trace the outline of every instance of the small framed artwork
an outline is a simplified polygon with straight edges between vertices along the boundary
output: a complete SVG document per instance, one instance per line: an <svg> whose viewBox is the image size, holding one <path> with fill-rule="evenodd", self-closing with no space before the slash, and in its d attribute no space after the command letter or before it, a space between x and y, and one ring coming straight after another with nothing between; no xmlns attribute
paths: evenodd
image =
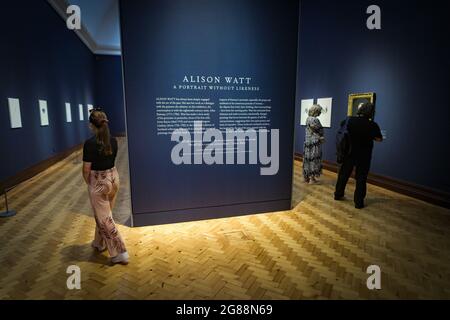
<svg viewBox="0 0 450 320"><path fill-rule="evenodd" d="M69 103L65 103L66 117L66 121L67 123L71 123L72 121L71 104Z"/></svg>
<svg viewBox="0 0 450 320"><path fill-rule="evenodd" d="M8 98L9 109L10 121L11 129L13 129L22 128L22 124L20 107L20 103L19 99L13 98Z"/></svg>
<svg viewBox="0 0 450 320"><path fill-rule="evenodd" d="M301 126L305 126L306 125L306 121L308 117L309 110L314 104L314 99L304 99L306 100L301 100L301 117L300 122Z"/></svg>
<svg viewBox="0 0 450 320"><path fill-rule="evenodd" d="M321 98L317 100L317 104L322 107L322 112L318 118L320 121L323 127L327 128L331 128L331 124L332 106L333 98ZM315 104L313 99L306 99L301 101L301 125L304 126L306 125L306 121L309 115L309 111L311 107Z"/></svg>
<svg viewBox="0 0 450 320"><path fill-rule="evenodd" d="M355 116L357 113L358 108L361 104L369 102L374 104L375 106L376 100L376 93L372 92L370 93L365 93L351 94L349 95L348 106L348 116Z"/></svg>
<svg viewBox="0 0 450 320"><path fill-rule="evenodd" d="M79 119L80 121L84 121L84 116L83 105L81 104L79 104Z"/></svg>
<svg viewBox="0 0 450 320"><path fill-rule="evenodd" d="M41 125L42 126L49 126L49 122L48 111L47 101L43 100L39 100L40 119Z"/></svg>
<svg viewBox="0 0 450 320"><path fill-rule="evenodd" d="M327 128L331 128L332 103L333 99L333 98L321 98L317 100L317 104L321 106L322 110L321 114L318 118L320 121L323 127Z"/></svg>

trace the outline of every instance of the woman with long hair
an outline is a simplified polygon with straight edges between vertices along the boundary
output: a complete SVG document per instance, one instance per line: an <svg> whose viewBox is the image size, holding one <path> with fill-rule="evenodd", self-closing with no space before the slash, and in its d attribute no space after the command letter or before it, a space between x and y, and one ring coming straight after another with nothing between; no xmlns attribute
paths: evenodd
<svg viewBox="0 0 450 320"><path fill-rule="evenodd" d="M89 118L90 128L95 135L85 142L83 150L83 177L88 187L90 201L93 208L96 224L95 237L92 243L93 248L101 252L108 250L112 264L128 264L129 257L123 240L113 220L112 213L119 188L119 176L115 164L118 148L118 144L116 139L110 135L107 116L101 109L97 108L92 110Z"/></svg>
<svg viewBox="0 0 450 320"><path fill-rule="evenodd" d="M313 105L310 109L308 115L309 115L306 121L305 138L303 160L303 172L305 183L316 183L322 172L322 144L324 141L324 131L321 122L317 117L319 117L322 111L322 107L319 105Z"/></svg>

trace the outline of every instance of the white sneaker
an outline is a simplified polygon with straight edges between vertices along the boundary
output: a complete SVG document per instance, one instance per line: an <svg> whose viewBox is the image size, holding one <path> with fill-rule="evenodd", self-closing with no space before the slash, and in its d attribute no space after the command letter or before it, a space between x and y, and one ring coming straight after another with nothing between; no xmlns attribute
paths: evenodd
<svg viewBox="0 0 450 320"><path fill-rule="evenodd" d="M118 264L127 265L129 262L129 254L126 252L124 252L112 258L111 261L114 264Z"/></svg>

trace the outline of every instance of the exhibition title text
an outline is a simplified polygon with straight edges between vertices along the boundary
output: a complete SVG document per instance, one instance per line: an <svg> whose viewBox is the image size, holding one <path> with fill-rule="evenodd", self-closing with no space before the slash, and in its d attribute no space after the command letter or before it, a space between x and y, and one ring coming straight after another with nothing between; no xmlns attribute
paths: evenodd
<svg viewBox="0 0 450 320"><path fill-rule="evenodd" d="M188 76L186 75L183 79L183 83L188 84L227 84L246 85L250 85L252 78L250 77L234 77L228 76L224 77L218 76L213 76L195 75L197 76L192 75Z"/></svg>

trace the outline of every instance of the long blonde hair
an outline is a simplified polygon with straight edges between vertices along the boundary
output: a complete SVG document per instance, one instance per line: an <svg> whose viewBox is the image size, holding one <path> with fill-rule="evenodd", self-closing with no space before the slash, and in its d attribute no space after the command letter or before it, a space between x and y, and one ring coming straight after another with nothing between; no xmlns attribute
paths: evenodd
<svg viewBox="0 0 450 320"><path fill-rule="evenodd" d="M107 156L113 155L112 154L111 137L108 123L109 123L107 116L103 111L97 109L92 111L89 120L95 133L97 142L101 147L100 152Z"/></svg>

